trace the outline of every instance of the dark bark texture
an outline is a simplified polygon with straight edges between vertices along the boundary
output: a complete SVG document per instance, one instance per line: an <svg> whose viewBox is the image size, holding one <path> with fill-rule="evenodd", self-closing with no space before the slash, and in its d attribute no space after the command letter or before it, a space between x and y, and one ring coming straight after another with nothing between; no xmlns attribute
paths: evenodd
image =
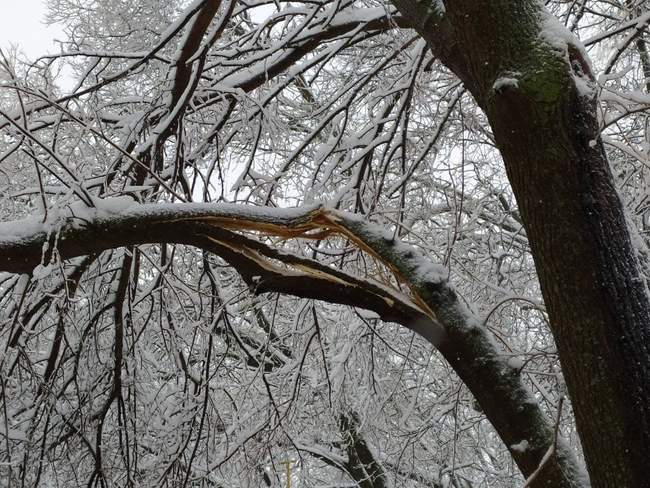
<svg viewBox="0 0 650 488"><path fill-rule="evenodd" d="M396 0L395 5L413 24L444 63L458 75L488 116L527 231L571 399L593 487L639 488L650 485L650 371L650 304L624 211L599 134L596 96L588 89L594 82L587 60L576 42L555 27L548 29L549 18L540 3L532 0L446 0L444 11L419 2ZM494 83L505 77L517 80L511 83ZM548 486L568 486L551 480L546 480Z"/></svg>

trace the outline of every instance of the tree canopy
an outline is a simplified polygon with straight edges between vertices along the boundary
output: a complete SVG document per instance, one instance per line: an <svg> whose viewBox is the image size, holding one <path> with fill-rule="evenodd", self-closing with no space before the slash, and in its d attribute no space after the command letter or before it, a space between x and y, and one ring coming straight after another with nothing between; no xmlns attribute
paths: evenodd
<svg viewBox="0 0 650 488"><path fill-rule="evenodd" d="M650 74L647 40L650 11L646 0L493 0L109 1L49 0L49 20L65 27L60 53L28 61L15 52L0 53L0 471L8 486L169 487L284 486L290 459L294 487L641 487L650 477L650 305L647 262Z"/></svg>

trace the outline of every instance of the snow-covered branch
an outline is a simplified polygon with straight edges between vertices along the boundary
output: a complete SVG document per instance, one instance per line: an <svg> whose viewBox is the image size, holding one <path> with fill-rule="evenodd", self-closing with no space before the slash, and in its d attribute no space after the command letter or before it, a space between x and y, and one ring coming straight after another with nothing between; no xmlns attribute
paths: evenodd
<svg viewBox="0 0 650 488"><path fill-rule="evenodd" d="M413 330L435 345L469 388L526 476L533 472L555 438L552 427L520 377L519 371L498 348L478 317L463 302L448 281L446 269L432 262L418 250L400 241L384 229L357 216L317 205L288 209L228 204L136 204L125 198L97 201L94 209L71 207L52 222L40 223L35 219L0 224L0 254L4 256L0 271L29 272L37 266L48 265L53 255L63 259L94 253L121 246L154 243L172 243L192 245L217 254L233 266L255 292L277 292L365 308L374 311L384 320L397 322ZM395 287L375 279L357 277L313 260L275 249L252 236L270 236L283 238L322 239L333 234L345 236L390 269L410 292L406 294ZM574 472L577 468L571 451L560 443L557 457L548 462L545 469ZM528 449L516 448L524 439Z"/></svg>

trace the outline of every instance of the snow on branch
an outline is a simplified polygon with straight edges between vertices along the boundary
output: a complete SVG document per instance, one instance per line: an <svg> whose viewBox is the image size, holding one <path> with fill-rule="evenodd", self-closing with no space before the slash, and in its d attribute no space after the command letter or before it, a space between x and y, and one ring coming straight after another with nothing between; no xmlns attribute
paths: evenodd
<svg viewBox="0 0 650 488"><path fill-rule="evenodd" d="M359 306L377 312L382 319L414 327L423 334L422 327L440 329L432 315L399 289L375 279L363 279L308 259L272 248L250 235L314 239L323 238L333 233L349 233L337 224L331 211L319 206L288 209L227 204L136 204L127 197L95 200L95 207L70 206L57 214L51 212L46 223L33 218L0 224L0 271L31 274L35 268L48 265L57 257L62 260L124 246L159 243L171 243L191 245L213 252L229 262L256 292L271 291Z"/></svg>
<svg viewBox="0 0 650 488"><path fill-rule="evenodd" d="M137 204L127 198L96 200L93 208L72 206L43 222L33 218L0 224L0 272L31 273L38 265L48 265L54 258L67 259L123 246L157 243L173 243L195 246L217 254L234 267L255 293L276 292L359 307L376 312L382 320L400 323L421 335L436 346L474 395L524 473L531 474L555 439L552 427L515 368L508 362L478 318L462 301L448 281L446 269L432 262L416 249L396 239L382 228L355 215L316 205L285 209L233 204ZM331 235L344 236L393 272L400 287L379 278L361 278L313 260L271 247L257 237L322 239ZM575 463L571 450L559 442L557 456L547 467L552 470L571 470ZM524 451L512 448L524 438L530 446Z"/></svg>

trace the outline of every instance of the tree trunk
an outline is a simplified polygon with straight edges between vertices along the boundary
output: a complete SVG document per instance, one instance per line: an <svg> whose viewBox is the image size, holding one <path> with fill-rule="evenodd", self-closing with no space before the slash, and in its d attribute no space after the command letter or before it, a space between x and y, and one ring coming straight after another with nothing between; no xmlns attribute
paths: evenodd
<svg viewBox="0 0 650 488"><path fill-rule="evenodd" d="M650 466L646 459L650 449L650 303L625 215L599 135L596 92L589 64L577 41L534 0L457 0L445 2L446 11L434 3L395 0L396 7L411 21L442 61L462 79L490 120L526 228L571 399L593 487L637 488L648 485Z"/></svg>
<svg viewBox="0 0 650 488"><path fill-rule="evenodd" d="M348 456L347 469L350 475L360 488L387 488L386 475L381 465L377 460L363 437L359 431L359 420L355 413L352 412L348 414L341 414L339 418L339 424Z"/></svg>

